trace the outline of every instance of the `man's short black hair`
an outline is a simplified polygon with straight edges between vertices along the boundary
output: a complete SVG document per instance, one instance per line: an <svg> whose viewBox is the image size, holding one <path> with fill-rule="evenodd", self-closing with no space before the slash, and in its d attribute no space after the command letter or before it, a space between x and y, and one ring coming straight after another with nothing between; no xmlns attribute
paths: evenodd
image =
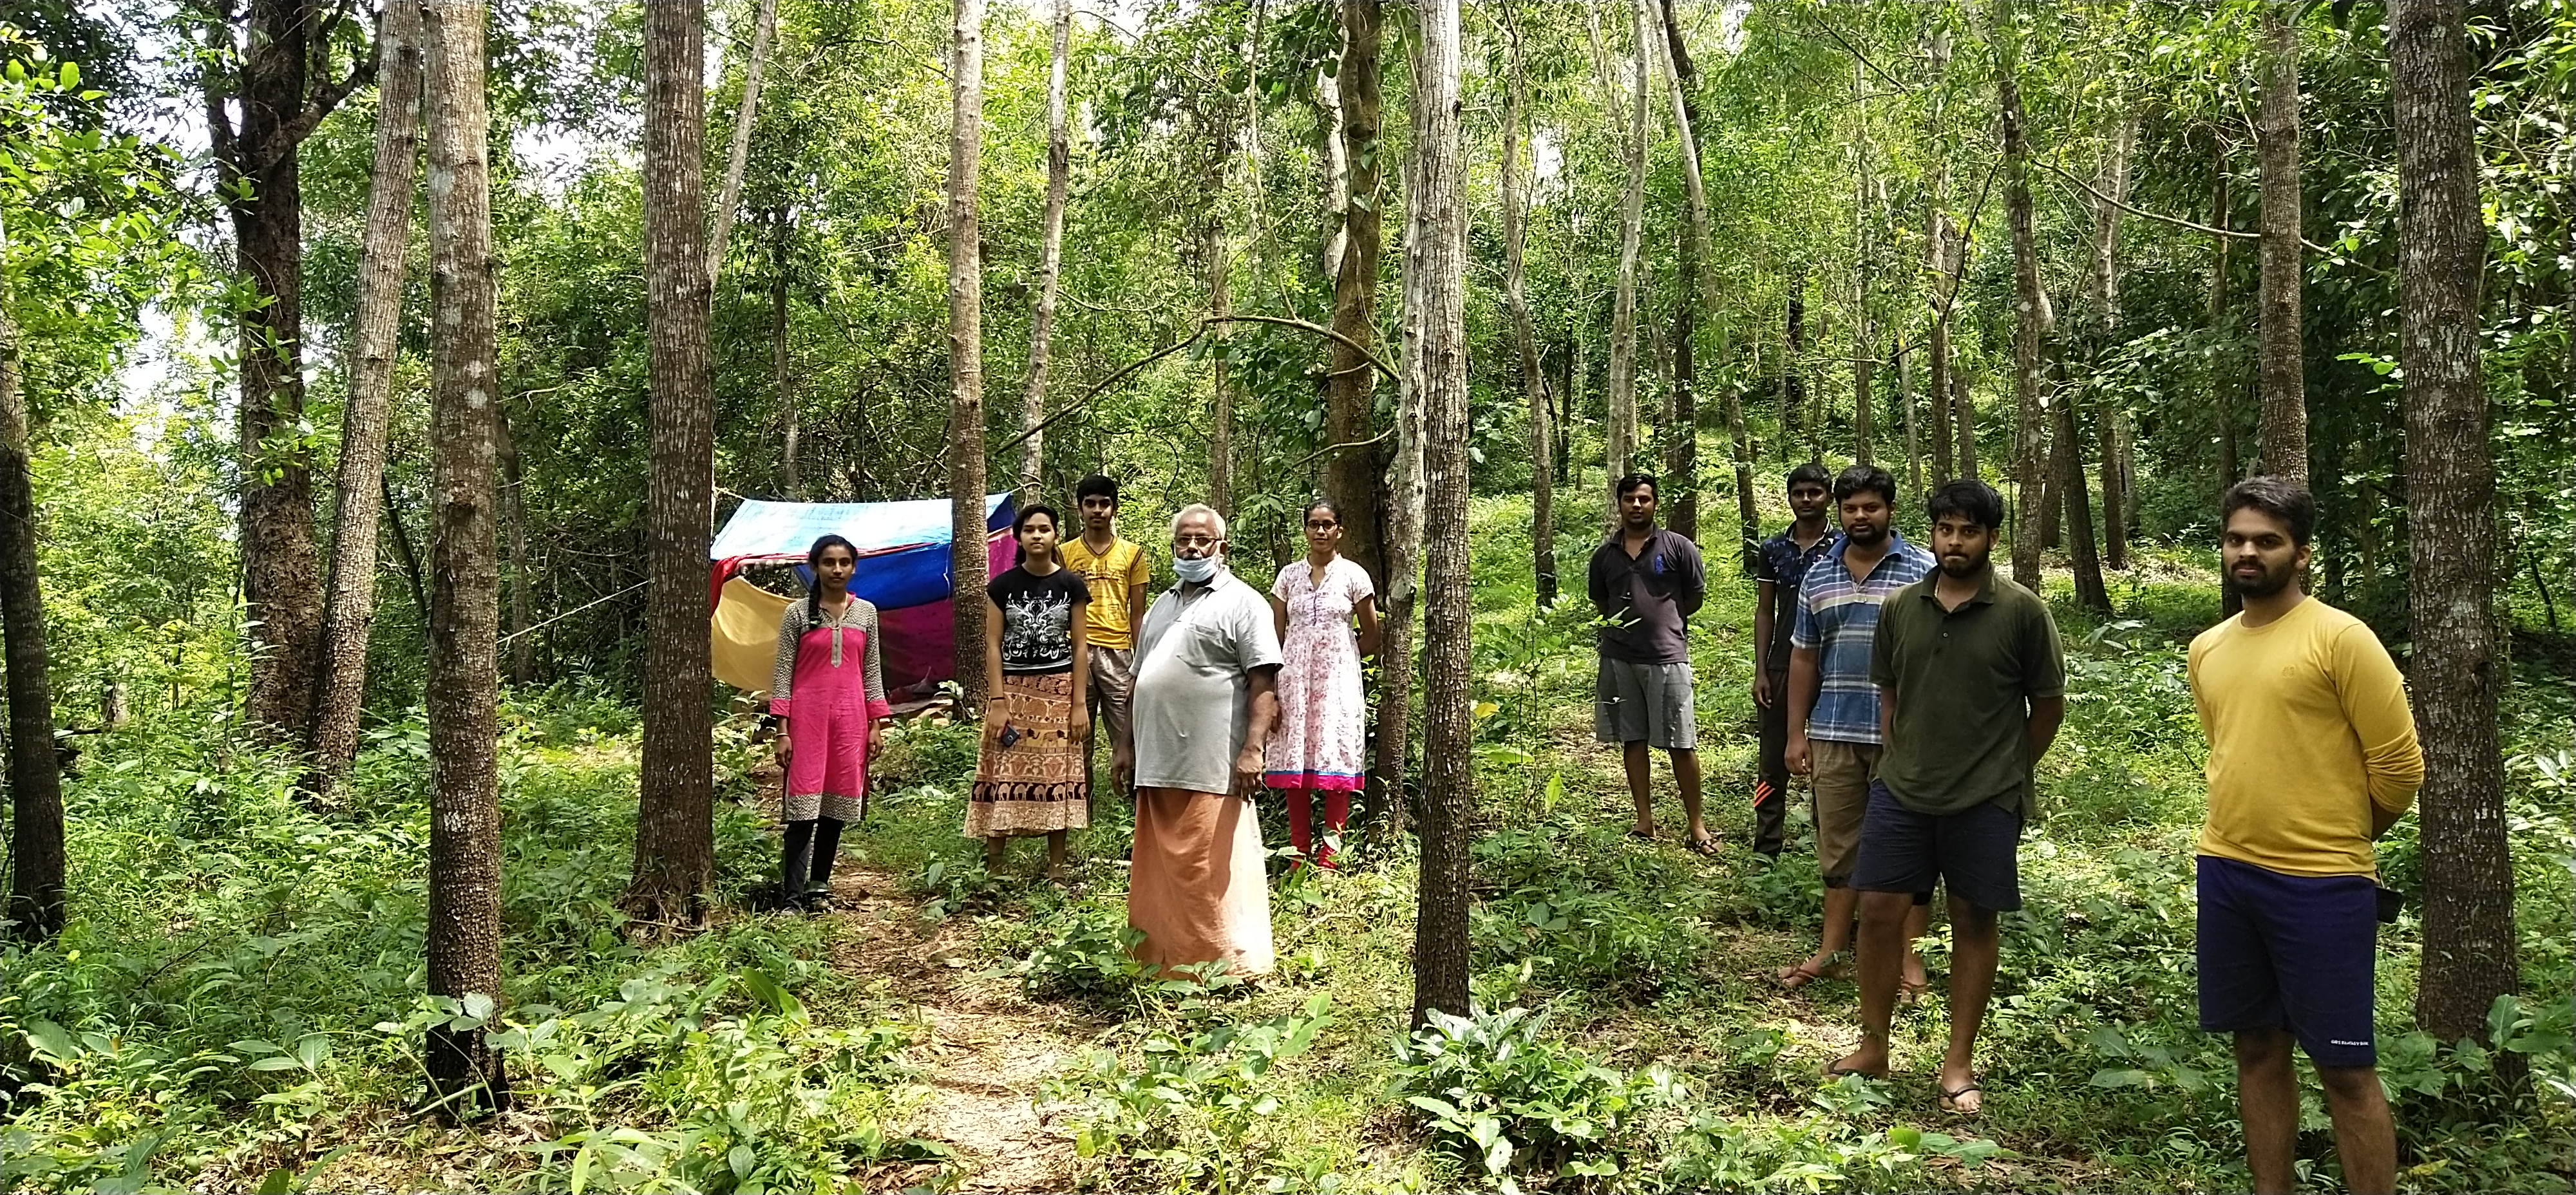
<svg viewBox="0 0 2576 1195"><path fill-rule="evenodd" d="M1811 484L1830 490L1833 484L1832 477L1820 462L1810 461L1798 466L1789 472L1784 483L1784 491L1793 490L1801 484Z"/></svg>
<svg viewBox="0 0 2576 1195"><path fill-rule="evenodd" d="M1946 482L1932 491L1926 502L1927 519L1936 525L1944 515L1957 517L1991 532L1999 531L2003 520L2003 502L1997 490L1980 480L1963 478Z"/></svg>
<svg viewBox="0 0 2576 1195"><path fill-rule="evenodd" d="M1619 478L1614 487L1614 497L1622 499L1629 493L1641 486L1653 490L1659 500L1660 488L1657 478L1652 474L1641 472L1633 472Z"/></svg>
<svg viewBox="0 0 2576 1195"><path fill-rule="evenodd" d="M2294 546L2308 547L2315 522L2315 503L2306 486L2288 478L2263 474L2238 482L2227 491L2222 500L2222 525L2240 509L2252 508L2287 523Z"/></svg>
<svg viewBox="0 0 2576 1195"><path fill-rule="evenodd" d="M1855 464L1842 471L1835 479L1832 486L1833 497L1837 503L1848 500L1863 491L1876 490L1892 509L1897 503L1897 487L1892 475L1885 469L1872 465Z"/></svg>
<svg viewBox="0 0 2576 1195"><path fill-rule="evenodd" d="M1094 496L1100 496L1108 498L1114 511L1119 505L1119 486L1114 479L1104 474L1095 473L1082 478L1077 484L1074 491L1077 508L1084 499Z"/></svg>

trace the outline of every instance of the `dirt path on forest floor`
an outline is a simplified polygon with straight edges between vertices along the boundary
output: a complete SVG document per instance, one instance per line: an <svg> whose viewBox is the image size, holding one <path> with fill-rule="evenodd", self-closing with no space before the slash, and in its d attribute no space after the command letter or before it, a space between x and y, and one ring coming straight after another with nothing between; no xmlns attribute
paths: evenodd
<svg viewBox="0 0 2576 1195"><path fill-rule="evenodd" d="M1060 1190L1072 1187L1076 1166L1072 1129L1062 1122L1062 1108L1037 1104L1039 1085L1075 1062L1085 1044L1061 1010L1029 1003L1009 980L975 976L972 927L962 919L924 922L901 877L866 867L852 867L835 877L834 967L862 979L885 978L896 996L917 1006L925 1034L908 1050L931 1094L925 1107L891 1129L952 1146L960 1190ZM901 1176L904 1183L926 1179L933 1167L924 1166L920 1175Z"/></svg>

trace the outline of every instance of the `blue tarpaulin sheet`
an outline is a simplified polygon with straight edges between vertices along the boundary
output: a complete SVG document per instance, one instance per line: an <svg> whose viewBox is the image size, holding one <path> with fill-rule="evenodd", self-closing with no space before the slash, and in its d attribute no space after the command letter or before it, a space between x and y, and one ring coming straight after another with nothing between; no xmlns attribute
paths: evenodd
<svg viewBox="0 0 2576 1195"><path fill-rule="evenodd" d="M825 534L839 534L853 542L861 558L849 592L887 611L947 600L952 591L950 566L951 504L943 499L898 502L827 504L747 500L737 509L714 540L710 553L718 585L742 564L793 562L801 566L813 540ZM1007 529L1016 513L1011 493L987 495L987 532Z"/></svg>

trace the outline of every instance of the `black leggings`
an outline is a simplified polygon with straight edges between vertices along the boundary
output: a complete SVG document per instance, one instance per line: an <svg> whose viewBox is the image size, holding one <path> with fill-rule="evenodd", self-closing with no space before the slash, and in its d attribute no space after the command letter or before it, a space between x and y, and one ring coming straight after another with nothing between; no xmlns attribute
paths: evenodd
<svg viewBox="0 0 2576 1195"><path fill-rule="evenodd" d="M789 901L802 900L808 893L828 889L844 822L830 817L786 822L784 841L783 891Z"/></svg>

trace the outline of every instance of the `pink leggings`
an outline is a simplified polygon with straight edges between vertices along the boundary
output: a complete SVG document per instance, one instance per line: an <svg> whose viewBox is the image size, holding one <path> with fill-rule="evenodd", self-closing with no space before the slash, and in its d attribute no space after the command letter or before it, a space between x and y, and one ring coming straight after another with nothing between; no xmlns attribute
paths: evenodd
<svg viewBox="0 0 2576 1195"><path fill-rule="evenodd" d="M1332 867L1334 851L1332 842L1325 843L1319 853L1312 842L1311 822L1313 792L1303 789L1284 790L1292 842L1297 851L1322 866ZM1325 826L1328 836L1338 838L1349 817L1351 794L1348 790L1326 790Z"/></svg>

